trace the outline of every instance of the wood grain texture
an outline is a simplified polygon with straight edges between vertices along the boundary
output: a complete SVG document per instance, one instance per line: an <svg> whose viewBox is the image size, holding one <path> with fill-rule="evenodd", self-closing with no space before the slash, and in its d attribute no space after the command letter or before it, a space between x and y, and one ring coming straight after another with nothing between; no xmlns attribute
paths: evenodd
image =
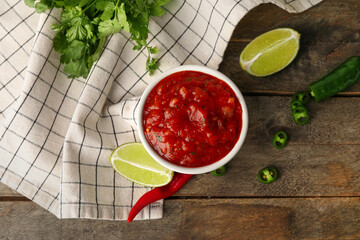
<svg viewBox="0 0 360 240"><path fill-rule="evenodd" d="M360 98L350 97L342 97L332 98L322 102L318 103L311 101L307 106L310 116L310 120L308 124L302 126L296 124L292 118L290 107L291 97L276 97L262 96L250 97L245 97L249 115L249 128L245 143L257 144L261 143L269 145L274 133L280 130L285 130L289 136L289 145L355 145L360 144L360 127L359 123L360 113Z"/></svg>
<svg viewBox="0 0 360 240"><path fill-rule="evenodd" d="M18 197L22 197L22 195L21 195L14 190L13 190L7 186L1 183L0 184L0 200L1 198Z"/></svg>
<svg viewBox="0 0 360 240"><path fill-rule="evenodd" d="M287 12L272 4L265 4L251 10L239 23L233 33L233 35L225 53L224 59L219 69L233 80L239 86L240 90L246 93L287 94L302 90L307 90L307 85L326 74L335 67L347 58L354 55L360 55L360 1L356 0L339 1L337 0L326 0L304 12L296 14ZM301 35L301 41L299 53L293 62L285 69L277 73L267 77L259 78L250 76L241 69L239 63L239 56L245 45L257 36L265 32L280 27L289 27L298 31ZM340 95L360 95L360 84L357 84Z"/></svg>
<svg viewBox="0 0 360 240"><path fill-rule="evenodd" d="M131 223L124 222L89 220L60 220L32 202L0 203L0 239L7 239L93 239L125 239L130 240L135 239L139 240L146 239L360 239L360 221L358 217L360 213L360 198L281 198L279 199L195 199L169 200L165 202L164 213L164 218L159 220L145 221L135 221Z"/></svg>

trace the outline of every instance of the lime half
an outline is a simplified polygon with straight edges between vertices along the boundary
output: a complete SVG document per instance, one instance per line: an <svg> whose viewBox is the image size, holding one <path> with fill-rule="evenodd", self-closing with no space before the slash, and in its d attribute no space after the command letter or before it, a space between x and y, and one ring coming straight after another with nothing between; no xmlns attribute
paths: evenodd
<svg viewBox="0 0 360 240"><path fill-rule="evenodd" d="M116 148L111 155L110 160L111 164L115 171L121 175L129 180L134 182L138 184L150 187L156 187L163 186L169 183L172 180L174 172L164 167L157 162L150 156L141 143L127 143Z"/></svg>
<svg viewBox="0 0 360 240"><path fill-rule="evenodd" d="M296 31L290 28L278 28L265 33L257 37L245 47L240 56L240 65L245 71L252 75L261 77L270 75L281 70L291 63L297 54L300 46L300 34Z"/></svg>

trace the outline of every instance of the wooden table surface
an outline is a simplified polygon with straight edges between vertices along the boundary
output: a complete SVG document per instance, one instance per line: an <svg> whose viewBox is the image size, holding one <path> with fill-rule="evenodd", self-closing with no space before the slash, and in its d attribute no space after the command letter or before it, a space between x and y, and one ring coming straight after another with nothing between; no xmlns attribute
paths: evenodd
<svg viewBox="0 0 360 240"><path fill-rule="evenodd" d="M290 96L297 91L306 90L308 84L325 74L348 57L354 55L360 55L360 0L325 0L304 13L291 14L271 4L260 5L249 12L240 22L236 28L226 51L220 70L234 80L245 96L249 111L249 131L244 145L235 158L227 166L229 171L222 177L215 177L210 174L195 175L178 193L164 202L164 217L160 220L128 222L88 220L60 220L50 213L3 185L0 185L0 239L264 239L360 239L360 82L346 91L322 103L311 102L308 107L311 114L311 122L304 126L295 125L289 111ZM238 56L246 44L259 34L278 27L291 27L301 32L301 48L294 62L281 72L265 78L257 78L246 75L239 67ZM279 179L272 184L264 185L257 180L257 171L268 165L276 165L281 173ZM290 137L288 145L280 150L273 148L270 142L273 134L279 129L286 130Z"/></svg>

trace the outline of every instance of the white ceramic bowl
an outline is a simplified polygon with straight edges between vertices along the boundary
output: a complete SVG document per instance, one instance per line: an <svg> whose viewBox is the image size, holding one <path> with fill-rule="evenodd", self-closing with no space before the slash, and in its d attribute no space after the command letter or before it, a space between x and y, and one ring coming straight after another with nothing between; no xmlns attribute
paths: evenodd
<svg viewBox="0 0 360 240"><path fill-rule="evenodd" d="M137 115L138 123L138 130L140 139L148 153L160 164L173 171L188 174L200 174L210 172L219 168L229 162L237 153L240 149L245 139L247 133L248 127L248 113L246 104L243 96L237 86L226 76L218 71L211 69L207 67L195 65L184 65L182 66L176 67L157 76L153 81L145 90L141 97L138 107ZM160 156L152 147L148 142L146 138L144 133L143 122L143 110L145 102L151 90L155 87L157 83L167 76L176 72L180 72L181 71L196 71L208 74L213 76L227 83L232 89L236 95L241 105L242 109L242 127L239 138L237 142L233 148L226 156L219 160L209 165L198 167L187 167L181 166L171 163Z"/></svg>

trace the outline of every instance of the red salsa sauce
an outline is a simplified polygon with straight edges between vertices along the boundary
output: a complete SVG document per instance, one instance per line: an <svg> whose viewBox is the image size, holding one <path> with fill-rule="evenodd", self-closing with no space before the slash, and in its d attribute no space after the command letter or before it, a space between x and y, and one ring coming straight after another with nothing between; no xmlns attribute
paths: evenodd
<svg viewBox="0 0 360 240"><path fill-rule="evenodd" d="M239 101L235 94L228 84L217 78L207 74L195 71L182 71L167 76L156 85L149 94L145 103L143 114L143 123L145 135L147 140L156 152L166 160L174 164L186 167L199 167L211 164L219 160L228 154L232 149L239 138L242 126L242 109Z"/></svg>

